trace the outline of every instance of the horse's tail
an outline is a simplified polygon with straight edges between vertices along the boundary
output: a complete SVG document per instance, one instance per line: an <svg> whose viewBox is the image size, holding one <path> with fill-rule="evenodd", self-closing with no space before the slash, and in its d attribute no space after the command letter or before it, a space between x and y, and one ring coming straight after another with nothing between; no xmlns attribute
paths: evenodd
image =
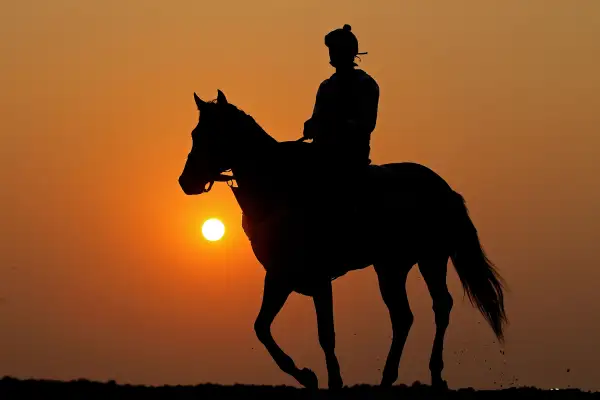
<svg viewBox="0 0 600 400"><path fill-rule="evenodd" d="M454 225L452 229L454 245L451 258L464 289L468 296L471 303L478 308L493 330L501 344L504 338L503 328L507 321L504 305L504 297L503 288L505 284L492 262L488 259L482 247L475 227L469 215L465 200L460 194L453 192L455 204L453 214Z"/></svg>

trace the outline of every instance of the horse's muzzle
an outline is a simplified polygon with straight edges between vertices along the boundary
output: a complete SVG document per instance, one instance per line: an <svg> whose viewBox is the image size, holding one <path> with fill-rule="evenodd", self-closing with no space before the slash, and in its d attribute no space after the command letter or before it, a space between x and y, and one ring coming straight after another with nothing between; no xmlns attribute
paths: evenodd
<svg viewBox="0 0 600 400"><path fill-rule="evenodd" d="M188 177L184 175L181 175L178 180L181 188L186 195L197 195L203 193L204 187L195 180L193 180Z"/></svg>

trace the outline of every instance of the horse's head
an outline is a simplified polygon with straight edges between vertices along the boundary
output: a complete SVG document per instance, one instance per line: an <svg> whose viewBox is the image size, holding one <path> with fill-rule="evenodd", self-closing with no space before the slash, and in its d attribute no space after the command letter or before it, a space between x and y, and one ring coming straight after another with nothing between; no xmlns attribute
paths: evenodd
<svg viewBox="0 0 600 400"><path fill-rule="evenodd" d="M190 195L200 194L209 191L215 181L224 181L232 178L222 173L232 168L233 139L232 135L236 132L235 126L239 123L240 111L228 102L224 94L219 90L217 100L208 102L201 100L194 92L194 98L200 114L198 124L192 132L192 148L189 154L184 168L179 178L180 185L185 194Z"/></svg>

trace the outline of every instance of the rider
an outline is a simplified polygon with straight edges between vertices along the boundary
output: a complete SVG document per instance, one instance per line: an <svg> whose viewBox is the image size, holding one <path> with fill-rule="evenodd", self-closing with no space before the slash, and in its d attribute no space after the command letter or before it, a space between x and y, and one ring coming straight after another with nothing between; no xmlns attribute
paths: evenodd
<svg viewBox="0 0 600 400"><path fill-rule="evenodd" d="M379 85L369 74L358 68L354 61L357 56L368 53L359 53L357 37L351 32L351 26L347 24L343 28L334 30L325 36L325 44L329 50L330 63L336 70L334 74L320 84L312 116L304 124L304 138L313 140L312 144L325 165L340 166L351 175L370 164L370 136L376 124L379 96Z"/></svg>

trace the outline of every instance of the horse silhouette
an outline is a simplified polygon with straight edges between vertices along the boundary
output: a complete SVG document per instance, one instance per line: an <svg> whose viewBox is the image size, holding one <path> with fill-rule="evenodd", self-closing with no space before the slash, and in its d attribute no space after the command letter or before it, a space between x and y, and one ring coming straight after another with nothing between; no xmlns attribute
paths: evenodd
<svg viewBox="0 0 600 400"><path fill-rule="evenodd" d="M504 281L484 252L463 198L432 170L415 163L395 163L368 166L358 182L339 187L336 180L344 171L325 171L311 161L312 144L299 141L279 142L265 132L253 118L228 102L220 89L216 101L203 101L194 92L194 98L200 114L199 121L192 133L193 144L178 182L186 195L194 195L209 192L214 182L228 181L242 212L242 223L255 255L266 271L262 304L254 325L255 333L281 370L289 374L305 387L318 388L317 374L307 368L300 368L276 343L271 333L272 322L292 292L312 296L316 310L319 341L326 358L329 388L341 388L343 383L336 354L332 298L332 281L350 271L373 266L377 275L381 294L390 314L393 336L380 384L389 387L397 380L400 359L413 319L406 292L406 278L412 266L417 264L432 297L436 329L429 365L432 387L446 389L448 384L443 379L443 344L453 302L446 283L447 263L451 259L471 303L478 308L502 344L506 318L503 296Z"/></svg>

